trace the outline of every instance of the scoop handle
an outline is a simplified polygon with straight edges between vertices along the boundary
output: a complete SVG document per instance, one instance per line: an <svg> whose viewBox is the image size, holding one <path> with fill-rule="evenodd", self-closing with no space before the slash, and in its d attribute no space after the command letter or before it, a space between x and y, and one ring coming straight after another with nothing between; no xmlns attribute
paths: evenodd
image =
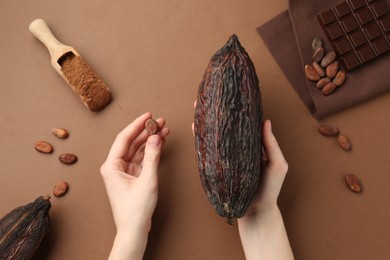
<svg viewBox="0 0 390 260"><path fill-rule="evenodd" d="M67 46L58 41L49 28L46 22L42 19L38 18L33 21L29 26L29 28L30 32L44 44L48 50L52 59L52 60L57 61L62 55L68 51L69 51L70 46Z"/></svg>

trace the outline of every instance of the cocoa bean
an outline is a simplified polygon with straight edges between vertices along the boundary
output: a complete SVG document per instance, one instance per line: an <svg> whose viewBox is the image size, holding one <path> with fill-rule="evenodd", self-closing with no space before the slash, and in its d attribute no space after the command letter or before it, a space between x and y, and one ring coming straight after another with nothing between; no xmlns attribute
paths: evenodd
<svg viewBox="0 0 390 260"><path fill-rule="evenodd" d="M319 127L319 131L322 135L327 136L335 136L339 133L339 129L336 127L327 125L323 125Z"/></svg>
<svg viewBox="0 0 390 260"><path fill-rule="evenodd" d="M53 192L53 194L54 196L59 197L65 195L67 193L68 189L69 186L67 182L63 181L58 182L54 187Z"/></svg>
<svg viewBox="0 0 390 260"><path fill-rule="evenodd" d="M43 153L49 154L53 152L54 149L53 148L51 144L45 141L37 141L35 144L35 149L40 152Z"/></svg>
<svg viewBox="0 0 390 260"><path fill-rule="evenodd" d="M62 163L70 165L76 163L78 159L79 158L75 155L70 153L64 153L59 156L59 159Z"/></svg>
<svg viewBox="0 0 390 260"><path fill-rule="evenodd" d="M314 61L312 64L314 68L317 72L320 77L324 77L325 75L325 73L323 69L319 64L317 61Z"/></svg>
<svg viewBox="0 0 390 260"><path fill-rule="evenodd" d="M314 51L315 51L319 48L323 46L322 41L319 37L315 37L312 42L312 47Z"/></svg>
<svg viewBox="0 0 390 260"><path fill-rule="evenodd" d="M345 72L344 72L340 70L336 75L334 79L333 78L333 83L337 86L339 87L340 86L345 82L346 76Z"/></svg>
<svg viewBox="0 0 390 260"><path fill-rule="evenodd" d="M347 174L345 177L345 182L348 188L352 191L358 193L362 192L362 185L360 181L357 176L356 176L352 174Z"/></svg>
<svg viewBox="0 0 390 260"><path fill-rule="evenodd" d="M51 131L54 135L61 139L64 139L68 137L69 135L68 131L62 128L52 128Z"/></svg>
<svg viewBox="0 0 390 260"><path fill-rule="evenodd" d="M157 133L158 131L158 123L153 119L150 119L146 120L145 124L145 128L148 135L153 135Z"/></svg>
<svg viewBox="0 0 390 260"><path fill-rule="evenodd" d="M333 51L331 51L329 52L325 55L321 61L321 66L325 68L326 67L333 62L336 58L336 53Z"/></svg>
<svg viewBox="0 0 390 260"><path fill-rule="evenodd" d="M330 79L326 77L325 77L321 79L317 82L316 86L318 89L322 89L327 83L331 82L331 79Z"/></svg>
<svg viewBox="0 0 390 260"><path fill-rule="evenodd" d="M342 134L340 134L338 138L338 142L341 148L346 151L350 151L352 147L351 143L349 139L346 135Z"/></svg>
<svg viewBox="0 0 390 260"><path fill-rule="evenodd" d="M332 82L330 82L326 84L322 89L322 91L323 95L327 95L331 94L335 90L337 86Z"/></svg>
<svg viewBox="0 0 390 260"><path fill-rule="evenodd" d="M316 81L320 80L320 77L315 69L312 65L305 65L305 74L307 78L308 79L312 81Z"/></svg>
<svg viewBox="0 0 390 260"><path fill-rule="evenodd" d="M326 73L327 77L331 78L331 79L335 77L339 69L339 62L337 61L332 62L330 65L329 64L326 68Z"/></svg>
<svg viewBox="0 0 390 260"><path fill-rule="evenodd" d="M324 49L322 47L318 47L320 48L316 49L312 57L312 59L313 61L320 62L324 56Z"/></svg>

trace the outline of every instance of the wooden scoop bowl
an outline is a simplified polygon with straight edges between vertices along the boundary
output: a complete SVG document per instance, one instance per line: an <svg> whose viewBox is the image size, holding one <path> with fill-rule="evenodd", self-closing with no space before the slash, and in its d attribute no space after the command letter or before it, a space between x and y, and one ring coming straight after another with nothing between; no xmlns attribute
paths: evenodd
<svg viewBox="0 0 390 260"><path fill-rule="evenodd" d="M94 111L100 111L110 103L111 99L111 93L107 85L103 82L92 68L85 62L77 51L73 47L63 44L55 38L45 21L41 19L36 19L30 24L29 28L30 32L44 44L50 53L52 66L57 72L62 77L89 110ZM86 75L94 74L92 79L85 80L83 75L78 79L75 80L68 77L63 69L63 64L67 59L72 60L73 64L72 67L80 67L78 71L81 69L86 70Z"/></svg>

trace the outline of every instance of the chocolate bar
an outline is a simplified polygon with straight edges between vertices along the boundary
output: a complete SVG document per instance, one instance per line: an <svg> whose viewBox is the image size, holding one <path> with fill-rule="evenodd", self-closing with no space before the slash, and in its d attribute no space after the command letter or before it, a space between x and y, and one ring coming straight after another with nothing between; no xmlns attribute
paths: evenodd
<svg viewBox="0 0 390 260"><path fill-rule="evenodd" d="M346 0L316 15L316 17L326 36L337 54L340 61L346 71L349 71L366 63L384 54L390 50L390 11L384 0Z"/></svg>

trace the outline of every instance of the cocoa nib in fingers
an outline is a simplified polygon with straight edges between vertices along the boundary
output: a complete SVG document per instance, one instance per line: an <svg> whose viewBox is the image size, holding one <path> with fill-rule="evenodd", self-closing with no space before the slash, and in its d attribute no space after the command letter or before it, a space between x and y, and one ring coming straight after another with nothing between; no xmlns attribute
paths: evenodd
<svg viewBox="0 0 390 260"><path fill-rule="evenodd" d="M145 129L148 135L155 135L158 131L158 123L153 119L148 119L147 121L146 119L145 125Z"/></svg>

